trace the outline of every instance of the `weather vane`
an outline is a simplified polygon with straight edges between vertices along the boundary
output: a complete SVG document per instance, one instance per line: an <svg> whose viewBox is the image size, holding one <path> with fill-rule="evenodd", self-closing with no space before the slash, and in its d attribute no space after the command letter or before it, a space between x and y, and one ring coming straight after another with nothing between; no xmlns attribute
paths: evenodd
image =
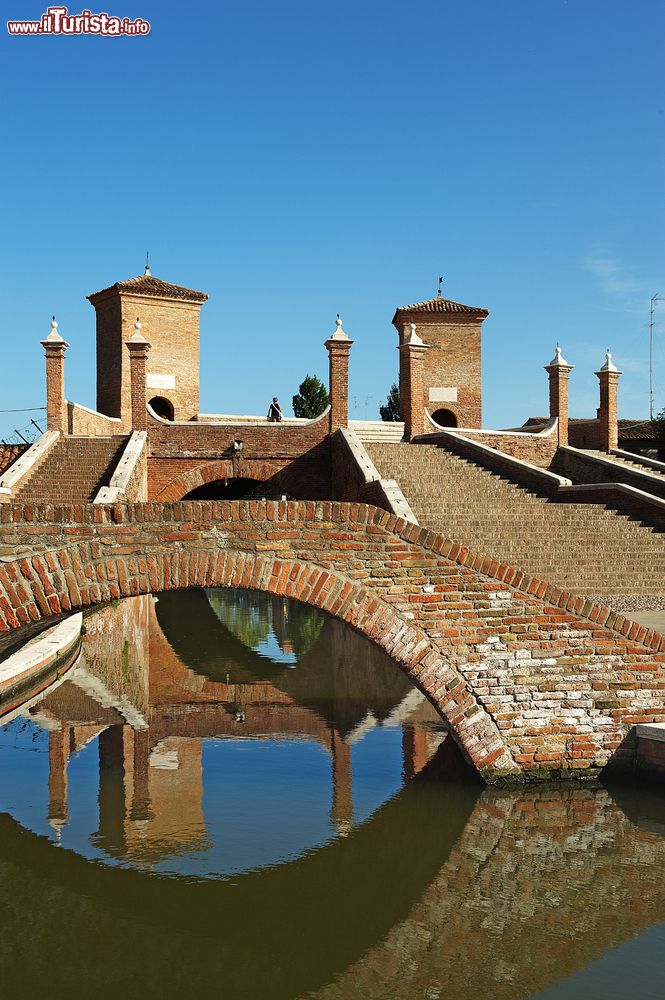
<svg viewBox="0 0 665 1000"><path fill-rule="evenodd" d="M437 294L440 298L442 294L442 284L444 279L443 276L439 276L438 283L438 290Z"/></svg>

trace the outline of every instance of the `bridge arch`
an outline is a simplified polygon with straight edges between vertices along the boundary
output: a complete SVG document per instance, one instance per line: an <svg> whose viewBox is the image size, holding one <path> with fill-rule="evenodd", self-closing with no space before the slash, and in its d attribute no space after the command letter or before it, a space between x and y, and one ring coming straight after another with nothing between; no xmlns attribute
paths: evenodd
<svg viewBox="0 0 665 1000"><path fill-rule="evenodd" d="M554 778L636 766L636 723L665 721L665 637L587 598L561 590L516 568L369 505L348 503L251 501L94 505L4 505L0 535L6 550L19 553L13 561L0 564L0 631L61 612L132 595L188 587L243 587L291 597L322 608L373 640L396 661L445 718L476 769L491 782L506 777Z"/></svg>
<svg viewBox="0 0 665 1000"><path fill-rule="evenodd" d="M229 457L208 462L203 462L176 475L162 488L154 498L154 502L165 503L170 503L179 501L205 486L212 483L242 477L242 470L237 470L234 466L233 459ZM257 482L264 482L275 476L282 468L281 463L269 461L252 461L251 468L251 479Z"/></svg>
<svg viewBox="0 0 665 1000"><path fill-rule="evenodd" d="M482 776L493 779L503 774L517 775L520 770L495 723L449 657L433 644L426 634L363 584L312 562L240 550L231 550L211 545L188 552L167 546L135 558L112 554L103 558L103 571L99 564L90 565L91 575L98 579L103 575L110 584L107 588L80 586L72 571L65 571L67 589L63 605L72 610L101 603L105 600L178 589L199 588L242 588L290 598L319 608L346 623L385 651L441 714L466 759ZM69 546L49 552L49 561L71 566L71 550Z"/></svg>

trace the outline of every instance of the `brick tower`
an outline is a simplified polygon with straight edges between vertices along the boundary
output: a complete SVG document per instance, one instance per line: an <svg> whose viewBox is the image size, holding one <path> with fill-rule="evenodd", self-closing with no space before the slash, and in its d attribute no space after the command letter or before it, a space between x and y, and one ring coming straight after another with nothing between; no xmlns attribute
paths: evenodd
<svg viewBox="0 0 665 1000"><path fill-rule="evenodd" d="M97 388L97 409L105 415L122 418L123 426L131 427L130 366L126 343L134 333L134 325L139 318L145 338L151 343L147 375L147 400L161 417L183 421L194 419L199 412L199 323L201 306L207 299L207 294L167 282L153 276L147 264L143 275L116 284L87 296L96 312Z"/></svg>
<svg viewBox="0 0 665 1000"><path fill-rule="evenodd" d="M480 427L482 422L481 347L482 322L490 314L487 309L468 306L443 298L440 288L437 296L431 300L397 308L392 321L399 334L399 347L404 344L412 324L416 325L418 335L429 347L423 361L424 405L437 422L445 426ZM400 397L405 398L404 371L405 353L400 350Z"/></svg>

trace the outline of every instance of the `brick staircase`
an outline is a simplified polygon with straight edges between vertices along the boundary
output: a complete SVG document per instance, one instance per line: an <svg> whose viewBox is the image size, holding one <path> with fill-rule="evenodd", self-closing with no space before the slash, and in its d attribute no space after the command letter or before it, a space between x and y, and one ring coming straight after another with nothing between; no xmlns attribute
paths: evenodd
<svg viewBox="0 0 665 1000"><path fill-rule="evenodd" d="M617 455L595 450L585 449L585 454L587 454L609 460L618 465L623 466L633 471L637 471L646 472L661 479L665 480L665 471L661 471L647 464L641 463L637 454L634 459L628 459Z"/></svg>
<svg viewBox="0 0 665 1000"><path fill-rule="evenodd" d="M33 501L47 501L51 503L92 500L100 488L108 484L128 439L126 436L93 437L81 437L67 436L61 438L34 469L17 491L16 498L18 502Z"/></svg>
<svg viewBox="0 0 665 1000"><path fill-rule="evenodd" d="M665 595L665 536L660 532L598 504L570 504L549 500L442 448L431 445L368 443L365 448L382 476L396 479L420 524L571 591L582 594L605 595Z"/></svg>

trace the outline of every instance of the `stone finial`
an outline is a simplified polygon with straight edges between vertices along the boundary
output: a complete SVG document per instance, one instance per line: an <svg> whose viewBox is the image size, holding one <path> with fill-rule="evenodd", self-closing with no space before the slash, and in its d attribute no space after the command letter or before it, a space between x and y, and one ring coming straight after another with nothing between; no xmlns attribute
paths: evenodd
<svg viewBox="0 0 665 1000"><path fill-rule="evenodd" d="M619 370L614 364L612 360L612 356L608 347L605 357L605 361L604 365L600 368L599 372L609 372L621 374Z"/></svg>
<svg viewBox="0 0 665 1000"><path fill-rule="evenodd" d="M69 346L60 335L58 331L58 324L54 315L52 318L50 331L47 337L41 342L44 346L49 345L64 345L65 348Z"/></svg>
<svg viewBox="0 0 665 1000"><path fill-rule="evenodd" d="M557 344L555 350L555 356L546 367L550 368L555 367L564 367L573 368L562 356L561 349L559 344Z"/></svg>
<svg viewBox="0 0 665 1000"><path fill-rule="evenodd" d="M127 343L138 344L149 344L145 338L142 334L142 326L138 317L134 325L134 332L132 336L128 339Z"/></svg>
<svg viewBox="0 0 665 1000"><path fill-rule="evenodd" d="M63 339L60 335L58 331L58 324L54 315L50 324L51 328L50 331L45 341L52 342L62 342Z"/></svg>
<svg viewBox="0 0 665 1000"><path fill-rule="evenodd" d="M409 331L404 340L404 344L415 346L426 346L416 331L416 324L412 322L409 326Z"/></svg>
<svg viewBox="0 0 665 1000"><path fill-rule="evenodd" d="M349 337L343 329L342 325L342 321L338 313L337 315L336 322L336 329L331 335L330 339L335 340L349 340Z"/></svg>

